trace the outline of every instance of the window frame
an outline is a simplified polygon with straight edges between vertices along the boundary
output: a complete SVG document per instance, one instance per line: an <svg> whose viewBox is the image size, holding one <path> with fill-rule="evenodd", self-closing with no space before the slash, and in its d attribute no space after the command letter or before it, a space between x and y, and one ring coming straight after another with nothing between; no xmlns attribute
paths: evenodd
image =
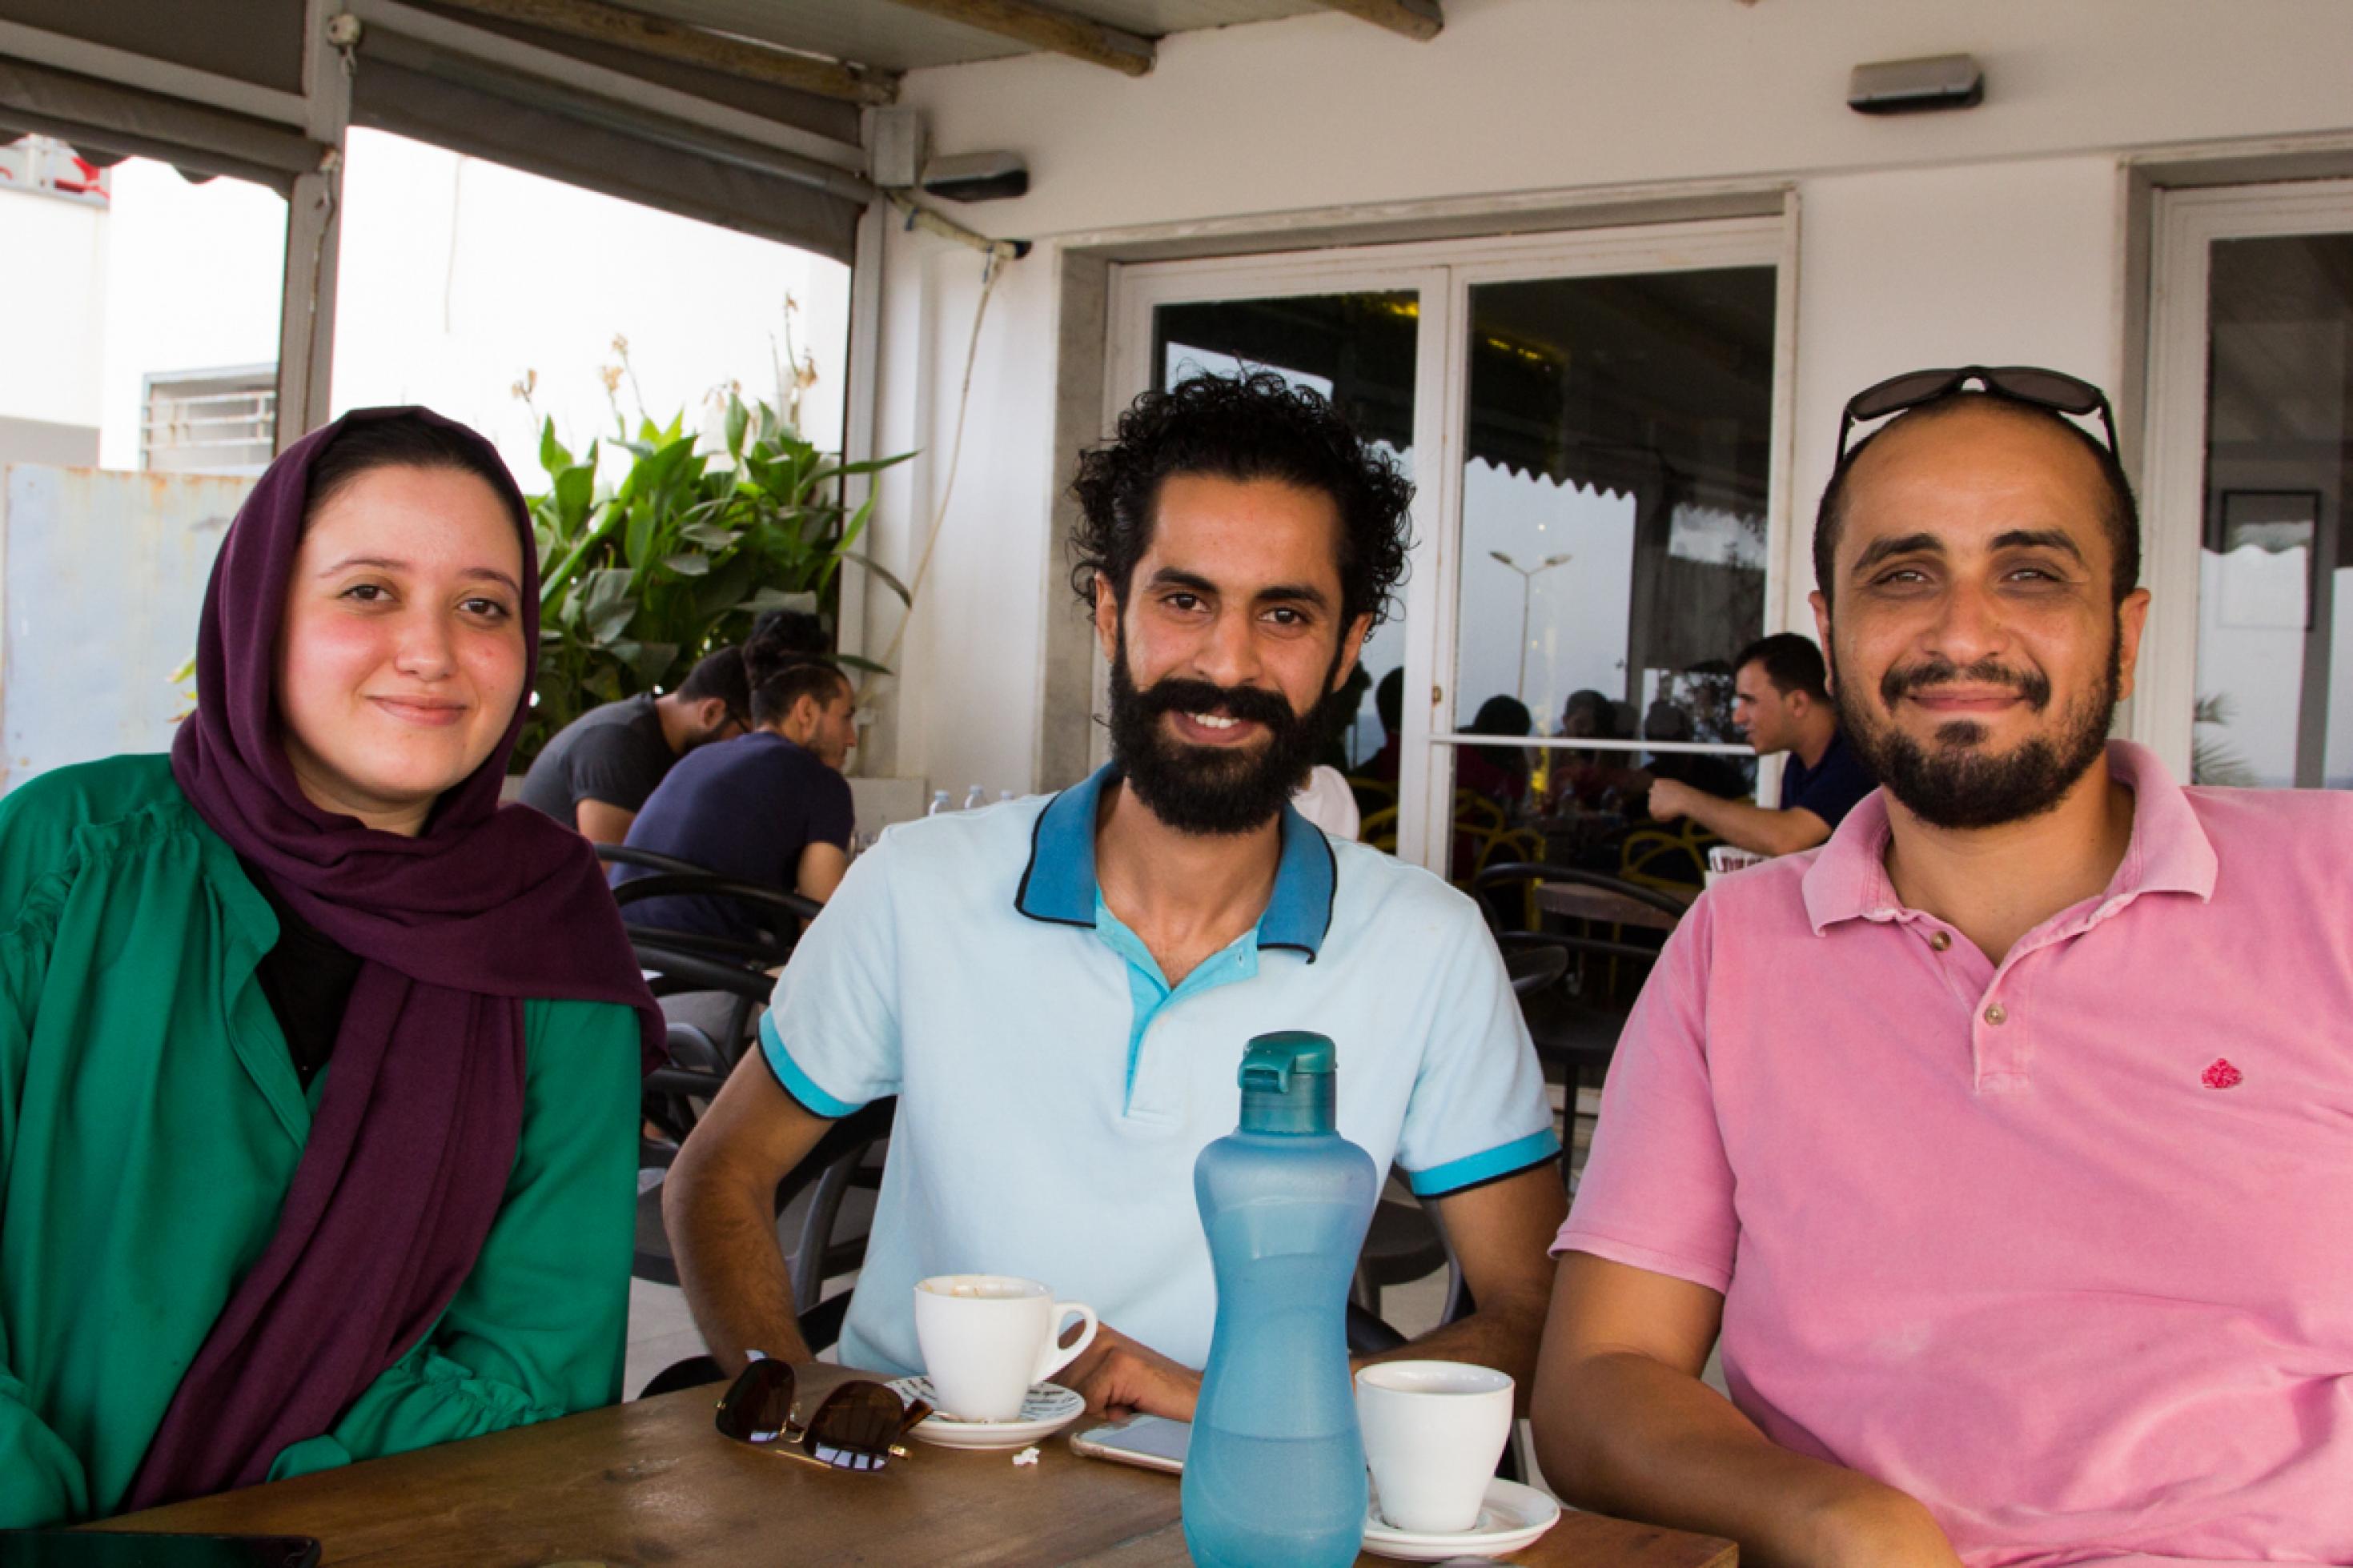
<svg viewBox="0 0 2353 1568"><path fill-rule="evenodd" d="M2174 777L2187 783L2191 775L2198 679L2201 549L2206 539L2205 490L2211 335L2210 303L2212 246L2221 240L2353 233L2353 178L2158 190L2152 228L2149 321L2142 474L2144 583L2152 599L2124 732L2152 749Z"/></svg>

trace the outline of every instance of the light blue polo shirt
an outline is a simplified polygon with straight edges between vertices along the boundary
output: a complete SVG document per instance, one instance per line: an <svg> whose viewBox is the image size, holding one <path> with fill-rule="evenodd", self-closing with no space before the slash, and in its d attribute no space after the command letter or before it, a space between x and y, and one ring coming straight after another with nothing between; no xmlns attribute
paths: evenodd
<svg viewBox="0 0 2353 1568"><path fill-rule="evenodd" d="M901 1374L921 1370L911 1302L914 1281L938 1273L990 1272L1035 1279L1143 1342L1193 1368L1207 1361L1215 1286L1191 1178L1199 1150L1238 1124L1240 1058L1250 1037L1276 1029L1314 1029L1336 1042L1339 1131L1429 1197L1458 1191L1552 1160L1559 1150L1541 1074L1500 956L1472 901L1430 873L1356 843L1334 841L1286 807L1275 889L1258 926L1169 988L1145 947L1102 903L1094 870L1094 828L1109 768L1063 793L895 826L850 870L786 967L761 1029L765 1058L793 1098L828 1119L894 1093L899 1106L869 1248L840 1343L845 1363Z"/></svg>

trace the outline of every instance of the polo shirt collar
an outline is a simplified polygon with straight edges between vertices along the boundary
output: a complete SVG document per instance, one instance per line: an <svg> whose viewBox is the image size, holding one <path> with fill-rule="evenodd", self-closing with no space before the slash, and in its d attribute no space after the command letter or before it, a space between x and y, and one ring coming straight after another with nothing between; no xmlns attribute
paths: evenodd
<svg viewBox="0 0 2353 1568"><path fill-rule="evenodd" d="M1019 912L1033 920L1094 929L1099 887L1095 870L1094 837L1103 791L1120 776L1113 763L1049 801L1033 828L1032 849L1014 900ZM1257 947L1300 951L1314 962L1330 928L1336 879L1334 852L1322 833L1286 803L1282 815L1280 857L1272 894L1257 929Z"/></svg>
<svg viewBox="0 0 2353 1568"><path fill-rule="evenodd" d="M2130 741L2112 740L2105 744L2110 773L2136 795L2134 824L2126 852L2103 902L2116 908L2146 892L2180 892L2211 900L2218 874L2219 859L2185 792L2149 749ZM1848 815L1805 874L1801 887L1809 921L1817 935L1843 920L1894 918L1903 909L1884 869L1891 830L1884 789L1867 795Z"/></svg>

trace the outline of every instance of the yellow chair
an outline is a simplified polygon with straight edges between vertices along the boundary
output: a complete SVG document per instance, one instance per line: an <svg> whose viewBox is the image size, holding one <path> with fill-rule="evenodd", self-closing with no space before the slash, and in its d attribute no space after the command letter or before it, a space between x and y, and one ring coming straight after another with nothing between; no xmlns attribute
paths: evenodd
<svg viewBox="0 0 2353 1568"><path fill-rule="evenodd" d="M1360 822L1359 841L1394 855L1397 847L1398 807L1391 805L1364 816Z"/></svg>

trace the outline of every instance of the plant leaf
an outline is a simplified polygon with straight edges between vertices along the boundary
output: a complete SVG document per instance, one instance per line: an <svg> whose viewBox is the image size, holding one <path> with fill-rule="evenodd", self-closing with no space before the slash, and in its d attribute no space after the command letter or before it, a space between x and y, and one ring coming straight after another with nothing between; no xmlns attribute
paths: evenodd
<svg viewBox="0 0 2353 1568"><path fill-rule="evenodd" d="M680 529L681 537L691 542L723 551L735 544L741 536L737 531L707 522L689 522Z"/></svg>
<svg viewBox="0 0 2353 1568"><path fill-rule="evenodd" d="M757 613L773 609L815 614L818 605L818 595L813 591L793 592L763 586L744 602L740 607Z"/></svg>
<svg viewBox="0 0 2353 1568"><path fill-rule="evenodd" d="M907 461L918 454L916 450L912 450L892 456L842 464L818 469L806 477L804 483L811 489L828 480L847 477L876 473Z"/></svg>
<svg viewBox="0 0 2353 1568"><path fill-rule="evenodd" d="M888 675L893 673L888 667L860 656L843 652L836 652L832 657L834 662L846 668L876 674Z"/></svg>
<svg viewBox="0 0 2353 1568"><path fill-rule="evenodd" d="M684 577L700 577L708 574L712 566L710 557L699 552L686 552L669 555L662 559L662 565L670 572Z"/></svg>
<svg viewBox="0 0 2353 1568"><path fill-rule="evenodd" d="M726 447L731 458L740 459L748 423L748 412L740 397L730 394L724 418L724 431Z"/></svg>
<svg viewBox="0 0 2353 1568"><path fill-rule="evenodd" d="M841 558L857 563L880 580L908 605L912 606L913 599L912 591L896 575L881 566L863 552L844 551L839 552Z"/></svg>
<svg viewBox="0 0 2353 1568"><path fill-rule="evenodd" d="M575 458L557 438L554 422L552 416L544 420L540 447L540 462L543 468L552 476L574 465Z"/></svg>

